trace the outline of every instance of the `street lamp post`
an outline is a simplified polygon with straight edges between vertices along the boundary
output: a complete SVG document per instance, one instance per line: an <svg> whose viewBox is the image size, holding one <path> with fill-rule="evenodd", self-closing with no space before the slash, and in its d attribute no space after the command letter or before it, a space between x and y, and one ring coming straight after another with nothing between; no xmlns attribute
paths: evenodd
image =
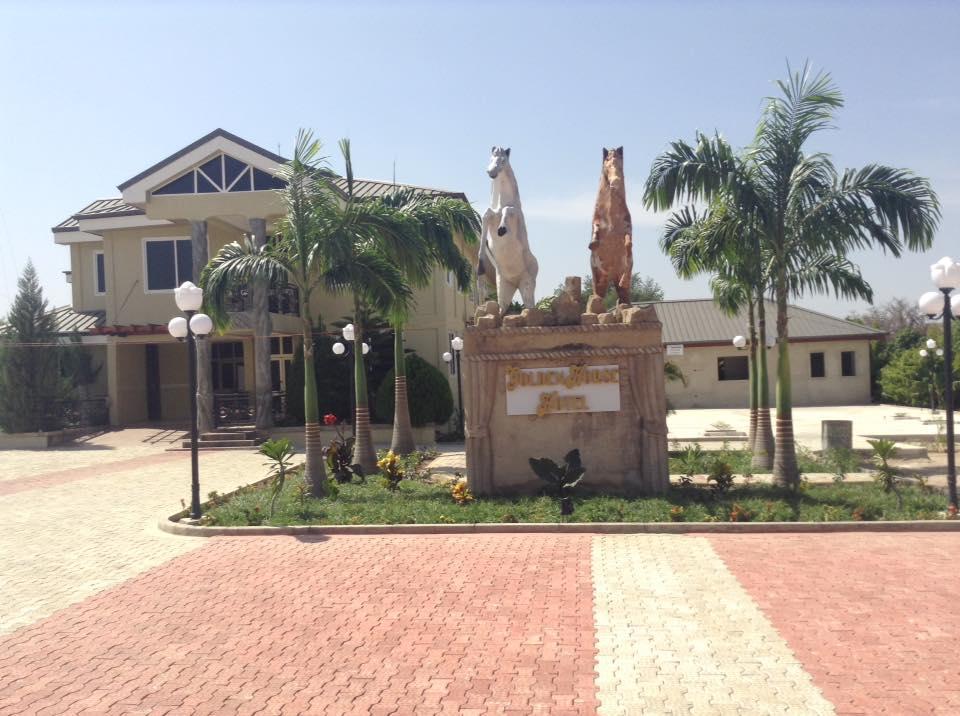
<svg viewBox="0 0 960 716"><path fill-rule="evenodd" d="M920 349L918 352L921 358L925 359L928 357L932 357L930 351L935 351L936 358L942 358L944 355L944 350L937 347L935 340L931 338L926 341L926 348ZM933 380L931 380L930 389L930 405L931 415L936 414L935 393L935 386Z"/></svg>
<svg viewBox="0 0 960 716"><path fill-rule="evenodd" d="M930 318L935 319L939 313L943 319L944 359L944 398L946 418L947 465L948 500L951 512L955 512L957 508L957 495L955 453L952 351L952 319L960 314L960 295L951 298L952 291L960 285L960 265L947 256L939 261L931 266L931 278L938 291L925 292L918 301L920 309Z"/></svg>
<svg viewBox="0 0 960 716"><path fill-rule="evenodd" d="M187 340L188 349L188 360L191 424L191 518L197 521L201 516L198 456L197 362L196 341L206 336L212 331L213 325L212 320L205 314L198 312L202 305L203 297L203 290L187 280L175 292L175 301L178 308L186 314L186 318L178 315L168 322L168 332L179 341Z"/></svg>
<svg viewBox="0 0 960 716"><path fill-rule="evenodd" d="M443 355L443 360L448 363L455 360L455 370L457 377L458 399L458 427L460 435L464 433L464 417L462 393L461 362L461 352L463 348L463 339L456 335L451 341L451 347L454 353L446 352Z"/></svg>
<svg viewBox="0 0 960 716"><path fill-rule="evenodd" d="M350 323L342 328L342 335L345 342L337 341L332 347L333 353L338 356L350 356L353 343L355 336L354 324ZM352 436L356 438L355 394L356 385L354 380L350 380L350 416ZM370 350L370 346L365 341L362 345L362 352L365 356Z"/></svg>

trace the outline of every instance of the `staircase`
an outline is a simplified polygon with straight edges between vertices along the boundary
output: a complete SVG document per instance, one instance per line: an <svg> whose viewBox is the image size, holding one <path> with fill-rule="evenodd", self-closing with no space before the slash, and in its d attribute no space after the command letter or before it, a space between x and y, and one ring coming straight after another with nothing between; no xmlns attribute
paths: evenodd
<svg viewBox="0 0 960 716"><path fill-rule="evenodd" d="M200 434L198 442L198 449L204 449L253 450L268 439L256 430L253 425L238 425L236 426L227 426L218 428L214 431ZM190 438L182 440L181 449L189 450L191 446Z"/></svg>

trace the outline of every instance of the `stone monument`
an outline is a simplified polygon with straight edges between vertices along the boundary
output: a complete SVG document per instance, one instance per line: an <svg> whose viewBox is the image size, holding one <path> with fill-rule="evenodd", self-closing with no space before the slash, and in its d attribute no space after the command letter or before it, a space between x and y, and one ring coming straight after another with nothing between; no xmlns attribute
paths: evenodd
<svg viewBox="0 0 960 716"><path fill-rule="evenodd" d="M482 217L479 254L476 270L478 286L478 304L483 303L487 296L486 284L491 270L493 270L500 312L504 314L518 289L525 309L535 309L535 287L538 270L538 264L529 247L526 225L522 210L517 182L510 163L510 149L494 146L491 151L491 157L486 171L492 181L490 206Z"/></svg>
<svg viewBox="0 0 960 716"><path fill-rule="evenodd" d="M463 356L467 463L469 486L477 494L533 493L542 486L529 467L528 458L545 456L559 459L572 448L579 448L587 471L583 487L621 494L653 494L665 491L669 487L665 395L661 326L652 307L620 307L614 313L582 314L579 302L580 278L567 278L566 291L554 301L551 313L527 310L516 316L502 316L494 301L478 308L475 325L466 327Z"/></svg>

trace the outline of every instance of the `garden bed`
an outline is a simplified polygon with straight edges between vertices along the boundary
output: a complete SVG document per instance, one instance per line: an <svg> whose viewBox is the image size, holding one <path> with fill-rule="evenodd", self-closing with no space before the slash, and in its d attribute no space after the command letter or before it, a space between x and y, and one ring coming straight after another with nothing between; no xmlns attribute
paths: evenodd
<svg viewBox="0 0 960 716"><path fill-rule="evenodd" d="M517 523L550 523L569 522L592 523L729 522L812 522L933 520L944 519L945 500L942 494L922 486L904 486L899 489L903 501L902 508L895 493L888 493L871 483L804 485L796 492L764 484L739 484L720 494L708 486L672 487L665 496L626 498L585 493L574 498L574 515L562 519L558 502L548 497L479 498L460 506L453 500L450 485L440 485L418 480L404 480L395 492L384 488L376 478L340 485L336 498L310 499L301 476L291 478L278 499L273 517L268 516L271 492L264 484L241 489L229 496L219 496L206 508L204 524L210 526L367 525Z"/></svg>

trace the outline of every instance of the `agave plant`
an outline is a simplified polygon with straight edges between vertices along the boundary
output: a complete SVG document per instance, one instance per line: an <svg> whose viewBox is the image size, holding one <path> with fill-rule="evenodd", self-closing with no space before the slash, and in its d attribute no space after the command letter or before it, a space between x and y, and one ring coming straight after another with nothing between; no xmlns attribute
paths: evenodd
<svg viewBox="0 0 960 716"><path fill-rule="evenodd" d="M571 493L585 475L585 469L582 465L579 449L573 449L564 456L564 463L560 465L548 458L530 458L529 462L536 475L547 483L544 489L544 493L560 501L561 514L565 516L572 514L574 508Z"/></svg>

